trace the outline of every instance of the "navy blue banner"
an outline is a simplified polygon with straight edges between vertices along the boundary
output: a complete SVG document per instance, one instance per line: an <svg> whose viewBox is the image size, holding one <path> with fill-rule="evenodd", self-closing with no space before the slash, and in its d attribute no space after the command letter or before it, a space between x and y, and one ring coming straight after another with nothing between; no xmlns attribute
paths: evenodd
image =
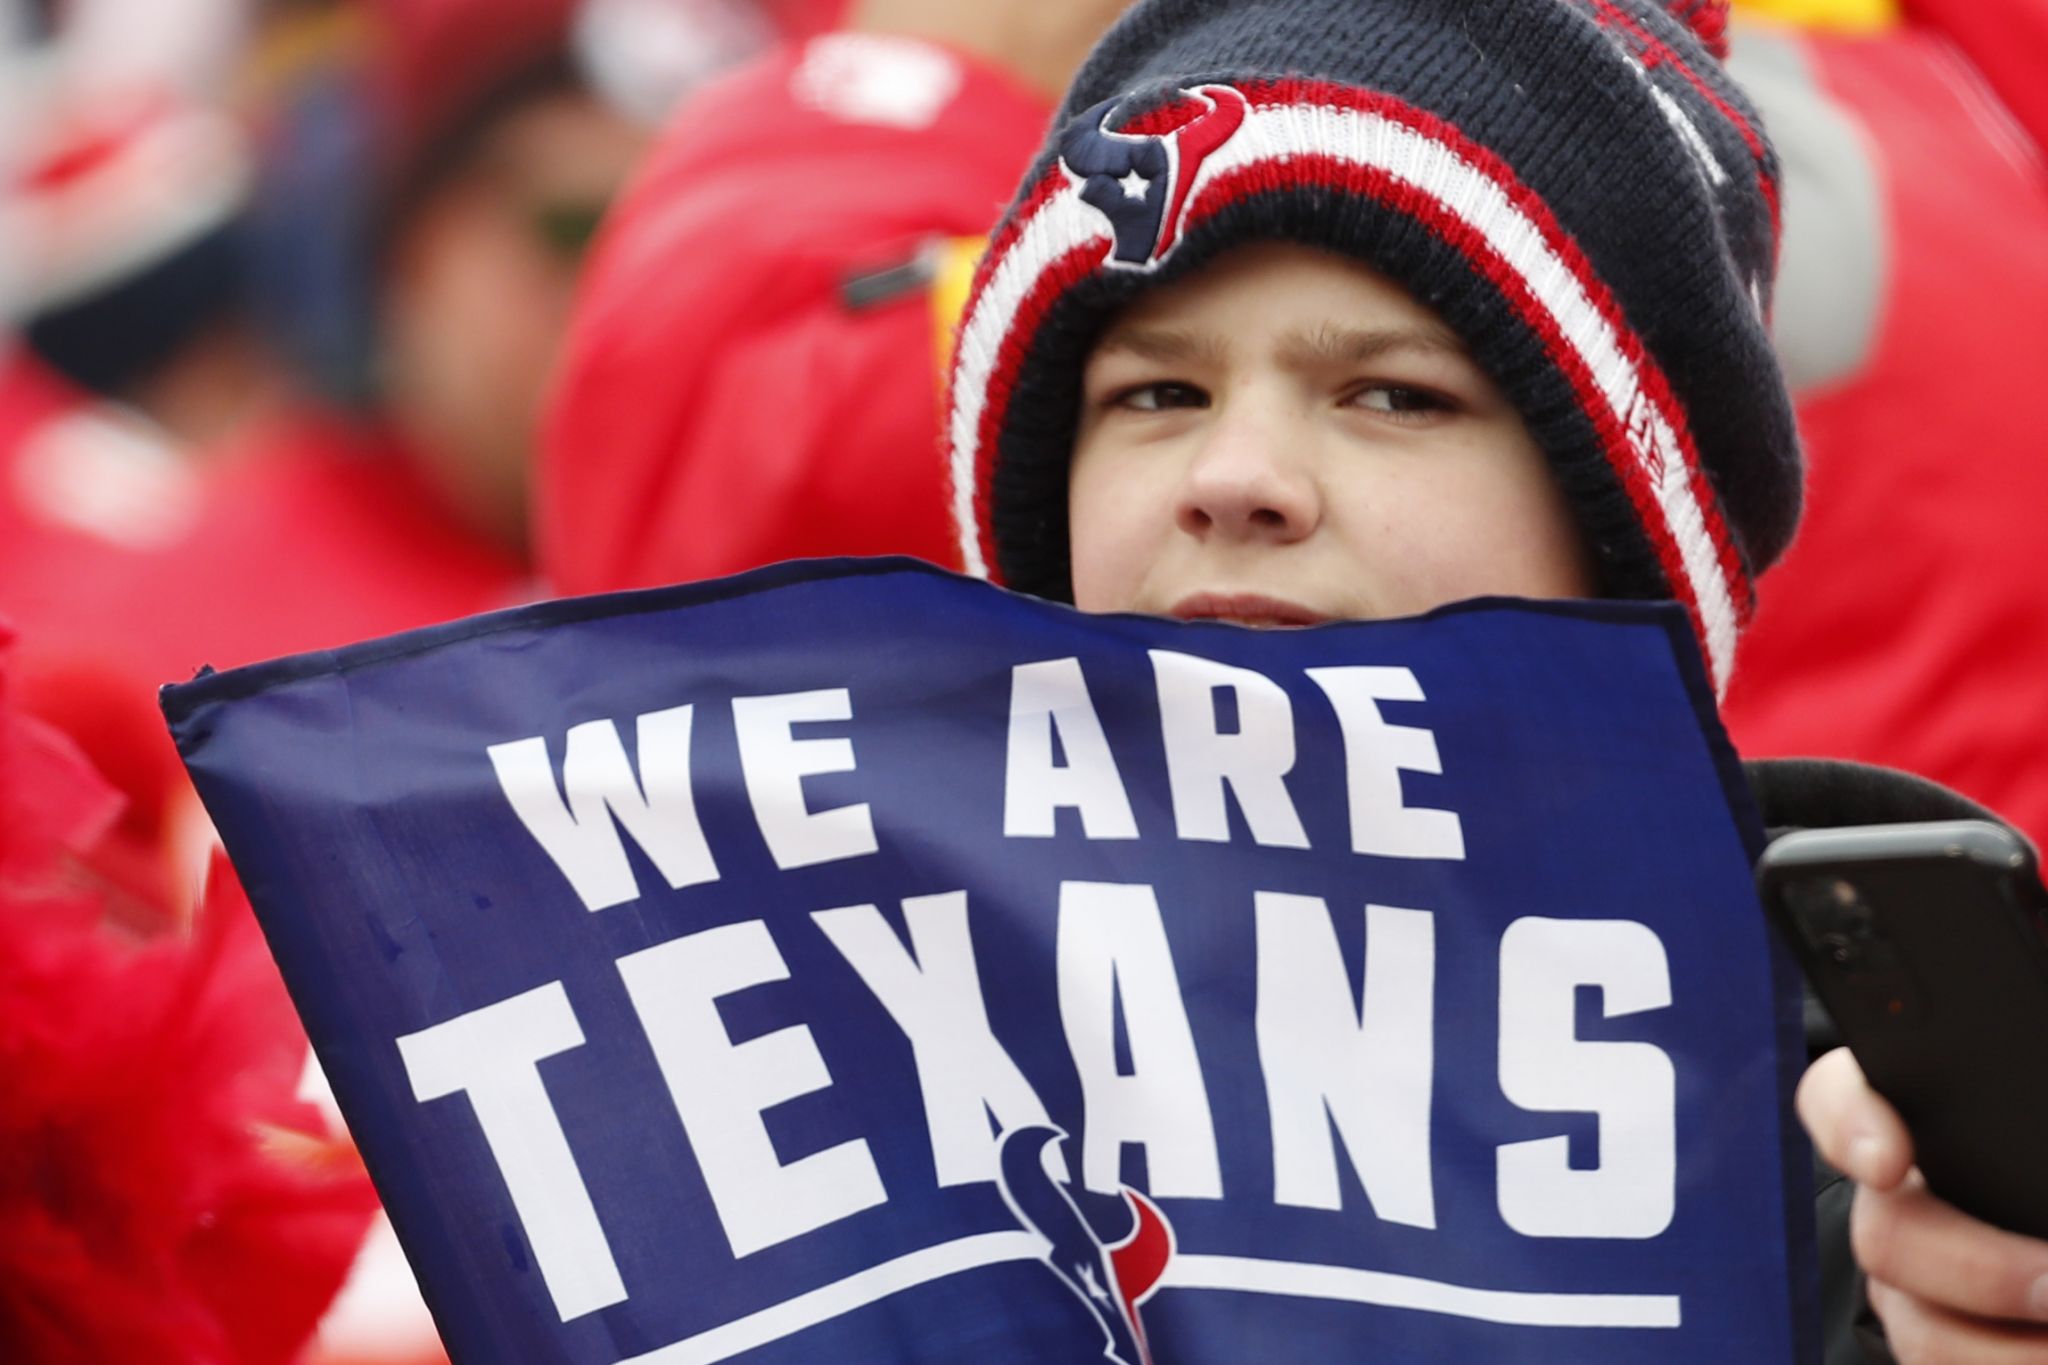
<svg viewBox="0 0 2048 1365"><path fill-rule="evenodd" d="M1077 614L900 560L792 565L714 584L542 605L168 688L165 707L456 1361L658 1365L745 1362L1643 1361L1804 1362L1809 1182L1786 1104L1798 1004L1755 903L1748 868L1759 835L1682 614L1665 606L1476 602L1411 620L1280 631Z"/></svg>

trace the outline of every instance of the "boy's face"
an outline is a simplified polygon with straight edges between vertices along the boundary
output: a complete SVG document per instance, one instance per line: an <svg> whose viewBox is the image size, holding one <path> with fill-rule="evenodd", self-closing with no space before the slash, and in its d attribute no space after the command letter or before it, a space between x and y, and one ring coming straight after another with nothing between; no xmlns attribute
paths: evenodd
<svg viewBox="0 0 2048 1365"><path fill-rule="evenodd" d="M1354 260L1298 246L1264 243L1234 250L1187 279L1143 296L1112 323L1088 360L1069 490L1074 599L1080 608L1285 626L1332 619L1404 616L1475 595L1593 596L1593 576L1566 502L1520 417L1443 323L1391 281Z"/></svg>

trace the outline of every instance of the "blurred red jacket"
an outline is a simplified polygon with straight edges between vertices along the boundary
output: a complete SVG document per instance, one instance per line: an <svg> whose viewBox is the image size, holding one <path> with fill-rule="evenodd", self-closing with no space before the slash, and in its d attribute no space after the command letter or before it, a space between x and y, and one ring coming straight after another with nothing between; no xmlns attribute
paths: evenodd
<svg viewBox="0 0 2048 1365"><path fill-rule="evenodd" d="M904 552L956 565L937 438L941 348L952 314L933 292L952 242L986 235L1036 149L1051 110L1004 75L924 42L837 32L777 54L698 92L679 113L649 165L612 214L588 269L546 424L537 533L543 576L560 592L579 593L717 576L791 557Z"/></svg>
<svg viewBox="0 0 2048 1365"><path fill-rule="evenodd" d="M120 825L95 851L102 872L133 898L141 915L182 912L206 832L155 703L156 688L207 665L225 668L281 654L337 645L510 604L530 592L525 570L508 555L465 531L435 501L392 436L308 406L260 422L221 451L177 452L144 423L73 394L23 356L0 360L0 612L20 625L12 679L20 706L68 733L127 798Z"/></svg>
<svg viewBox="0 0 2048 1365"><path fill-rule="evenodd" d="M2040 435L2039 393L2048 357L2048 159L2048 0L1907 0L1900 24L1857 37L1756 28L1737 35L1738 74L1749 78L1787 161L1787 244L1778 309L1780 342L1794 380L1809 463L1807 517L1792 551L1762 582L1759 618L1746 637L1723 715L1746 755L1823 754L1885 763L1926 774L1989 804L2037 837L2048 835L2048 581L2039 549L2048 494L2048 447Z"/></svg>

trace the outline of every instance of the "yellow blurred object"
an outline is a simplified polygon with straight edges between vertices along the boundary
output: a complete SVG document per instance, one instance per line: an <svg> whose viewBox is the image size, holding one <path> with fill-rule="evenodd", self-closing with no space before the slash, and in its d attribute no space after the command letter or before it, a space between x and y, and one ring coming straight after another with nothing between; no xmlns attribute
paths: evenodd
<svg viewBox="0 0 2048 1365"><path fill-rule="evenodd" d="M334 1175L363 1175L361 1158L351 1139L345 1135L338 1137L319 1136L270 1122L255 1122L250 1126L260 1148L279 1163L305 1171Z"/></svg>
<svg viewBox="0 0 2048 1365"><path fill-rule="evenodd" d="M1859 33L1878 32L1898 25L1902 20L1900 0L1733 0L1737 14L1808 28L1839 32Z"/></svg>
<svg viewBox="0 0 2048 1365"><path fill-rule="evenodd" d="M282 9L273 17L260 24L237 76L235 94L238 105L263 104L279 98L279 92L303 83L311 72L357 62L370 44L373 26L359 5L314 6L303 10Z"/></svg>
<svg viewBox="0 0 2048 1365"><path fill-rule="evenodd" d="M964 311L976 268L987 246L985 237L949 237L937 241L931 249L932 271L930 302L936 337L935 354L941 387L950 369L952 349L958 324Z"/></svg>

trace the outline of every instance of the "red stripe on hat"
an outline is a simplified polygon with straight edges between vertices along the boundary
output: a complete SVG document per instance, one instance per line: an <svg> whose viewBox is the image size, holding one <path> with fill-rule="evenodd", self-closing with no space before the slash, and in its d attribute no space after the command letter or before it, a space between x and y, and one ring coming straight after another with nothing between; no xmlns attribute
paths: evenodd
<svg viewBox="0 0 2048 1365"><path fill-rule="evenodd" d="M982 256L969 290L961 315L962 321L972 316L989 279L1026 228L1050 200L1069 186L1068 177L1056 160L1041 177L992 238Z"/></svg>
<svg viewBox="0 0 2048 1365"><path fill-rule="evenodd" d="M990 582L1004 582L996 549L991 510L993 478L1000 429L1032 342L1047 313L1074 284L1098 271L1113 240L1107 234L1091 237L1059 256L1039 275L1006 327L988 385L975 445L975 521Z"/></svg>
<svg viewBox="0 0 2048 1365"><path fill-rule="evenodd" d="M1136 136L1165 136L1207 111L1207 106L1198 99L1183 97L1137 116L1119 128L1119 132ZM1244 86L1232 86L1243 93Z"/></svg>
<svg viewBox="0 0 2048 1365"><path fill-rule="evenodd" d="M1755 588L1731 536L1727 534L1717 495L1706 479L1702 468L1696 459L1688 457L1688 476L1694 502L1702 509L1703 519L1713 539L1717 559L1725 582L1729 587L1738 630L1746 628L1753 618L1757 603Z"/></svg>
<svg viewBox="0 0 2048 1365"><path fill-rule="evenodd" d="M942 412L949 417L954 403L953 389L959 364L959 347L968 321L974 317L988 284L1024 230L1069 182L1057 161L1041 177L997 231L979 259L955 327L953 361L948 367L946 400ZM983 543L984 563L989 565L992 580L995 573L988 543L986 504L987 499L982 452L977 448L976 524ZM941 446L950 445L950 432L942 432ZM988 408L985 404L982 426L986 430ZM1006 330L1003 344L1007 347L1009 334Z"/></svg>
<svg viewBox="0 0 2048 1365"><path fill-rule="evenodd" d="M1728 30L1730 19L1730 0L1665 0L1666 8L1695 31L1715 57L1724 61L1730 56Z"/></svg>
<svg viewBox="0 0 2048 1365"><path fill-rule="evenodd" d="M992 240L988 255L992 257L1004 254L1042 207L1061 191L1069 188L1071 183L1065 170L1056 160L1040 178L1018 210Z"/></svg>
<svg viewBox="0 0 2048 1365"><path fill-rule="evenodd" d="M1069 185L1065 174L1057 160L1042 176L993 237L978 262L955 327L953 361L948 367L946 400L943 411L949 417L953 406L952 389L958 369L959 347L968 320L974 317L988 284L1024 230L1059 192ZM993 558L987 553L986 536L986 482L981 481L976 489L977 523L984 540L984 560L994 577ZM982 480L982 455L977 449L977 479ZM1005 347L1016 322L1013 318L1003 340ZM950 433L942 433L942 446L950 443ZM985 404L983 425L986 429L988 408Z"/></svg>

